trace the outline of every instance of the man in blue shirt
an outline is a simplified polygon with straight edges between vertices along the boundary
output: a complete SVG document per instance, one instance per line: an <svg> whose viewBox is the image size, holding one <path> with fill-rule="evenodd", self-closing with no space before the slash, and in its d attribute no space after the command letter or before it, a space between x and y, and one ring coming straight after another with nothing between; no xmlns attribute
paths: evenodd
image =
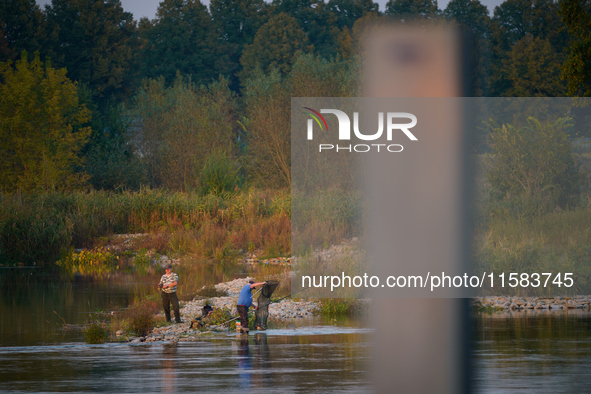
<svg viewBox="0 0 591 394"><path fill-rule="evenodd" d="M256 283L251 280L248 284L243 287L239 295L237 306L238 313L240 318L241 328L242 326L241 332L249 332L248 312L248 308L252 305L252 297L251 290L257 286L265 284L267 282L260 282Z"/></svg>

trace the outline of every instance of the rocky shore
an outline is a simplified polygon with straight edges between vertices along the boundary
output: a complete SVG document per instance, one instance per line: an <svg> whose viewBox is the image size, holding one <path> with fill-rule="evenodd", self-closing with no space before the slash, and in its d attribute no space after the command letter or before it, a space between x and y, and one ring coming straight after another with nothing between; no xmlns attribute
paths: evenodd
<svg viewBox="0 0 591 394"><path fill-rule="evenodd" d="M197 299L186 303L181 310L181 316L185 316L184 320L200 316L202 307L204 306L206 301L215 308L226 308L230 309L233 316L237 316L236 304L240 291L244 285L248 284L248 280L254 280L254 278L248 277L244 279L236 279L232 281L215 285L216 290L229 294L223 297L216 297L204 299ZM313 311L316 307L316 303L312 301L295 301L290 298L286 298L277 303L273 303L269 305L269 312L270 316L281 319L294 318L298 318L312 315ZM253 290L254 295L257 290Z"/></svg>
<svg viewBox="0 0 591 394"><path fill-rule="evenodd" d="M476 311L490 312L501 317L506 317L506 313L533 313L537 316L553 312L572 310L583 313L588 313L591 309L591 296L585 295L567 297L531 297L497 296L476 297L472 299L472 304ZM207 328L203 330L191 329L190 324L191 320L201 315L201 309L205 303L206 299L196 299L181 306L181 316L184 323L155 328L148 336L137 338L129 338L132 343L165 341L172 342L196 341L218 332L228 332L228 328L224 326ZM287 319L312 317L317 306L315 301L295 301L287 297L278 303L271 304L269 308L270 316L277 319ZM214 285L217 290L226 292L228 296L208 298L207 302L215 308L229 308L233 316L237 315L235 303L241 288L250 278L244 278Z"/></svg>
<svg viewBox="0 0 591 394"><path fill-rule="evenodd" d="M133 337L129 339L133 343L166 341L171 342L194 341L217 332L230 331L226 326L210 327L200 330L191 328L191 321L195 318L201 316L202 307L207 303L215 308L227 308L231 310L232 316L237 316L236 302L241 289L246 283L253 278L248 277L243 279L239 279L214 285L217 291L225 292L228 296L218 297L213 297L205 299L197 299L181 304L180 312L183 323L155 328L151 333L144 337ZM269 314L271 319L290 319L297 318L312 317L317 306L314 301L295 301L290 298L286 298L277 303L272 303L269 307Z"/></svg>
<svg viewBox="0 0 591 394"><path fill-rule="evenodd" d="M581 296L563 297L523 297L497 296L477 297L472 300L473 306L477 309L492 311L500 311L547 310L570 309L591 309L591 296L587 295L579 295Z"/></svg>

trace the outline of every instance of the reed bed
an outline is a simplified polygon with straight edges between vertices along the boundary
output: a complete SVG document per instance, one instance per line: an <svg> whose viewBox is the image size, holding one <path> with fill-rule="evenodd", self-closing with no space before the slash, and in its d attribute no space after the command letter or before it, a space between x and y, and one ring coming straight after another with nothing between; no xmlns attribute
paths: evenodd
<svg viewBox="0 0 591 394"><path fill-rule="evenodd" d="M106 191L41 193L37 194L0 193L0 265L30 265L45 266L72 259L73 249L90 249L102 247L113 240L114 234L151 234L145 239L149 244L141 246L167 255L220 260L231 259L256 250L258 258L268 258L291 255L291 215L292 203L289 189L267 190L250 188L242 191L203 195L197 193L173 192L161 189L143 189L138 192L118 192ZM299 198L296 205L304 215L298 215L298 225L294 230L305 240L305 244L316 247L336 243L349 236L356 236L360 227L359 198L342 195L335 191Z"/></svg>
<svg viewBox="0 0 591 394"><path fill-rule="evenodd" d="M557 273L573 273L574 286L569 288L553 286L537 287L494 289L495 294L502 293L520 295L587 294L591 294L591 206L570 209L527 217L506 216L492 219L478 226L474 243L474 258L477 272L498 273L552 273L554 278Z"/></svg>
<svg viewBox="0 0 591 394"><path fill-rule="evenodd" d="M195 193L169 192L164 190L144 189L138 192L128 192L118 193L107 191L75 192L63 193L58 192L29 195L19 193L9 194L0 194L0 263L9 265L26 264L48 265L67 257L73 248L91 248L98 245L100 239L114 234L137 233L162 234L165 242L159 247L169 253L188 254L197 258L211 258L222 259L241 250L260 249L266 253L281 256L290 252L290 196L288 190L259 190L251 189L236 193L213 194L204 196Z"/></svg>

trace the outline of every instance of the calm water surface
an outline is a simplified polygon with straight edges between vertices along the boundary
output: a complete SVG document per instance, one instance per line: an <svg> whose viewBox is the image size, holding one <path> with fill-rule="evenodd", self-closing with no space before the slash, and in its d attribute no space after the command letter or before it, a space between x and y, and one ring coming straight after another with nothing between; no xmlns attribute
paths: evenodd
<svg viewBox="0 0 591 394"><path fill-rule="evenodd" d="M559 310L551 312L508 312L490 315L482 314L474 317L473 356L475 387L477 392L492 393L591 393L591 316L590 312L573 310L565 311Z"/></svg>
<svg viewBox="0 0 591 394"><path fill-rule="evenodd" d="M0 297L0 346L23 346L51 344L83 340L80 331L64 330L64 323L71 325L81 325L95 317L97 311L105 311L127 307L135 298L154 293L163 271L158 269L140 274L127 274L119 273L104 277L58 277L41 281L21 275L29 273L24 270L16 273L0 271ZM179 298L193 294L200 287L244 277L248 275L262 279L278 273L285 268L263 265L247 266L243 264L221 263L213 264L198 262L181 267L174 267L180 278ZM42 276L36 271L30 273Z"/></svg>
<svg viewBox="0 0 591 394"><path fill-rule="evenodd" d="M366 392L371 390L369 364L372 344L366 322L342 321L337 323L316 319L303 322L292 329L271 330L244 338L234 333L203 337L197 342L88 345L84 343L80 331L63 329L64 323L82 325L95 310L127 306L134 298L152 292L161 272L142 275L87 279L58 279L41 283L33 281L16 284L3 280L0 294L0 392L244 392ZM583 311L527 312L473 316L472 356L474 393L591 393L591 313ZM246 268L242 265L200 265L178 271L188 288L249 276L264 278L272 273L268 267Z"/></svg>
<svg viewBox="0 0 591 394"><path fill-rule="evenodd" d="M0 354L0 381L8 383L1 387L7 392L81 392L85 391L102 392L222 392L226 393L263 392L366 392L369 386L366 364L368 343L362 330L351 328L316 327L296 333L291 330L271 330L246 337L235 334L218 336L209 340L189 343L165 344L123 344L85 345L78 343L49 346L4 348Z"/></svg>

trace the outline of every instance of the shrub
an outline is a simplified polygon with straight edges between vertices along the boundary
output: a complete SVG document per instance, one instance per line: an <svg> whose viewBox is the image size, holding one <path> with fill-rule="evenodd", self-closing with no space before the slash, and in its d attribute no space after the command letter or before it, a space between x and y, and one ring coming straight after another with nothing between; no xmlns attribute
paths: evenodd
<svg viewBox="0 0 591 394"><path fill-rule="evenodd" d="M493 128L491 135L491 156L487 163L490 167L488 177L494 197L498 200L502 199L509 200L525 195L532 198L528 199L527 204L541 204L548 209L552 209L557 205L564 207L568 205L574 206L579 203L581 189L587 181L575 163L571 144L568 140L567 130L571 122L570 118L560 118L552 122L543 123L530 116L526 125L522 127L507 125Z"/></svg>
<svg viewBox="0 0 591 394"><path fill-rule="evenodd" d="M359 300L355 299L345 299L335 298L333 299L322 299L319 304L317 312L321 315L326 316L346 316L359 315L362 311L362 305Z"/></svg>
<svg viewBox="0 0 591 394"><path fill-rule="evenodd" d="M85 341L90 344L94 344L103 343L109 336L109 332L102 324L97 322L94 322L84 329L83 333Z"/></svg>
<svg viewBox="0 0 591 394"><path fill-rule="evenodd" d="M212 193L215 194L220 194L224 192L233 192L241 183L240 168L226 151L220 149L211 153L208 157L201 172L200 182L201 184L201 193L204 195Z"/></svg>
<svg viewBox="0 0 591 394"><path fill-rule="evenodd" d="M154 316L159 310L157 301L146 299L138 303L134 304L125 312L129 319L129 331L138 336L144 336L154 328L155 321Z"/></svg>
<svg viewBox="0 0 591 394"><path fill-rule="evenodd" d="M114 255L105 248L94 248L96 249L84 250L78 253L71 253L63 259L59 260L56 264L70 274L78 273L84 275L100 275L109 273L118 267L118 257Z"/></svg>
<svg viewBox="0 0 591 394"><path fill-rule="evenodd" d="M229 308L214 308L214 309L207 317L207 323L211 325L217 325L223 323L232 318L232 316Z"/></svg>
<svg viewBox="0 0 591 394"><path fill-rule="evenodd" d="M223 290L219 290L213 285L208 285L210 286L205 286L199 290L197 292L197 296L199 296L205 298L223 297L228 296L227 292Z"/></svg>

